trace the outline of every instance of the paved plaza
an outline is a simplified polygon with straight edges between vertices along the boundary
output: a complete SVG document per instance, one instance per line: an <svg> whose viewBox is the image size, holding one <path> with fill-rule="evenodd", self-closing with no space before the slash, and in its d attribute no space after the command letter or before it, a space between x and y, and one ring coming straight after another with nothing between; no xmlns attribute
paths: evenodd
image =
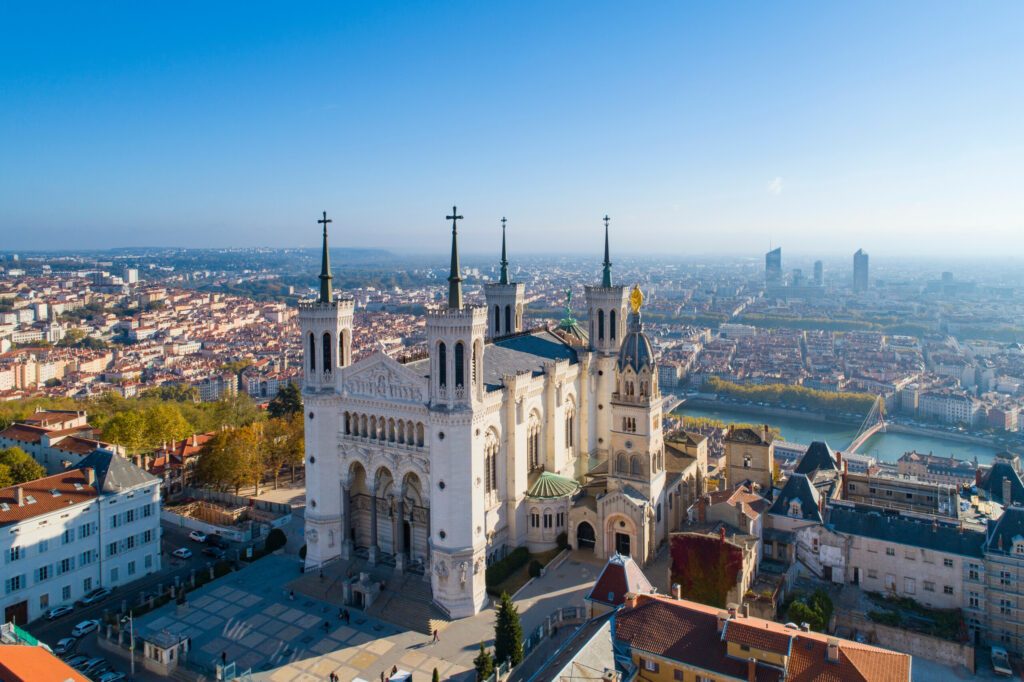
<svg viewBox="0 0 1024 682"><path fill-rule="evenodd" d="M493 637L494 612L490 609L476 616L452 622L442 633L439 644L432 644L427 637L366 616L352 608L350 625L339 621L337 606L297 593L293 601L285 585L297 576L296 557L274 554L190 593L187 609L169 605L138 618L136 626L141 633L163 630L193 638L190 663L211 672L223 652L242 671L252 669L253 679L286 682L325 681L333 670L341 680L363 679L374 682L394 666L413 673L414 680L430 680L435 666L443 679L473 680L472 662L481 639L489 643ZM517 599L525 633L536 627L553 611L564 606L579 606L602 566L590 557L575 555L522 590Z"/></svg>

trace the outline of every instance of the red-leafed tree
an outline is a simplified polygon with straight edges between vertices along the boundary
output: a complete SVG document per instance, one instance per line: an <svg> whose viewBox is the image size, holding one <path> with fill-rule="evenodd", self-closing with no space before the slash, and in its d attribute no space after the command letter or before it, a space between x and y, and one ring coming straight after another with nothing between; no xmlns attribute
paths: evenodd
<svg viewBox="0 0 1024 682"><path fill-rule="evenodd" d="M728 592L736 585L743 563L742 549L717 537L680 534L671 537L670 552L672 562L670 571L671 581L680 585L682 598L722 608L726 606Z"/></svg>

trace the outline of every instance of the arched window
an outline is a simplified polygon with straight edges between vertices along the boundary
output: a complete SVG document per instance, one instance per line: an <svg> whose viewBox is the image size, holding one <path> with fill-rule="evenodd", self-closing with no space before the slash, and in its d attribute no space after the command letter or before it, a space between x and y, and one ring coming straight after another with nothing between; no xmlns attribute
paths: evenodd
<svg viewBox="0 0 1024 682"><path fill-rule="evenodd" d="M605 318L603 309L598 311L598 340L604 340L604 330Z"/></svg>
<svg viewBox="0 0 1024 682"><path fill-rule="evenodd" d="M455 348L454 360L455 368L455 385L457 389L464 386L465 362L464 344L461 342L457 342Z"/></svg>
<svg viewBox="0 0 1024 682"><path fill-rule="evenodd" d="M309 364L311 372L315 372L316 368L316 352L315 337L312 331L309 335Z"/></svg>
<svg viewBox="0 0 1024 682"><path fill-rule="evenodd" d="M623 474L627 473L627 466L626 457L623 453L617 454L616 463L616 472Z"/></svg>
<svg viewBox="0 0 1024 682"><path fill-rule="evenodd" d="M371 416L369 420L369 429L370 433L369 434L371 438L376 439L377 437L377 425L375 416Z"/></svg>
<svg viewBox="0 0 1024 682"><path fill-rule="evenodd" d="M527 444L528 466L531 470L536 469L541 467L540 447L540 433L541 429L540 422L538 415L535 412L530 415L527 432Z"/></svg>
<svg viewBox="0 0 1024 682"><path fill-rule="evenodd" d="M566 410L565 425L565 444L566 448L571 448L574 444L574 411L571 406Z"/></svg>
<svg viewBox="0 0 1024 682"><path fill-rule="evenodd" d="M496 304L494 307L494 317L493 317L494 335L496 336L500 334L500 306Z"/></svg>
<svg viewBox="0 0 1024 682"><path fill-rule="evenodd" d="M640 460L638 456L635 455L630 458L630 476L640 476L642 472Z"/></svg>
<svg viewBox="0 0 1024 682"><path fill-rule="evenodd" d="M498 439L494 431L489 431L485 446L484 472L485 490L488 494L497 491L497 462L499 447Z"/></svg>
<svg viewBox="0 0 1024 682"><path fill-rule="evenodd" d="M360 417L360 435L365 438L368 434L368 429L367 418L365 414Z"/></svg>
<svg viewBox="0 0 1024 682"><path fill-rule="evenodd" d="M610 339L615 341L617 332L616 329L616 312L614 309L609 312L609 319Z"/></svg>
<svg viewBox="0 0 1024 682"><path fill-rule="evenodd" d="M438 346L439 381L439 386L443 388L447 387L447 351L445 342L441 342Z"/></svg>
<svg viewBox="0 0 1024 682"><path fill-rule="evenodd" d="M473 350L471 360L471 382L473 386L477 386L478 376L477 368L478 358L478 343L473 343Z"/></svg>
<svg viewBox="0 0 1024 682"><path fill-rule="evenodd" d="M346 435L351 435L351 415L347 411L344 415L344 431Z"/></svg>
<svg viewBox="0 0 1024 682"><path fill-rule="evenodd" d="M422 423L417 423L417 441L416 443L418 447L423 447L424 443L424 427Z"/></svg>
<svg viewBox="0 0 1024 682"><path fill-rule="evenodd" d="M344 365L345 361L345 332L340 332L338 339L338 365Z"/></svg>
<svg viewBox="0 0 1024 682"><path fill-rule="evenodd" d="M512 333L513 329L512 322L512 310L510 305L505 305L505 330L506 334Z"/></svg>
<svg viewBox="0 0 1024 682"><path fill-rule="evenodd" d="M322 338L323 342L323 346L324 372L332 372L332 363L331 359L332 351L332 341L329 333L324 333Z"/></svg>

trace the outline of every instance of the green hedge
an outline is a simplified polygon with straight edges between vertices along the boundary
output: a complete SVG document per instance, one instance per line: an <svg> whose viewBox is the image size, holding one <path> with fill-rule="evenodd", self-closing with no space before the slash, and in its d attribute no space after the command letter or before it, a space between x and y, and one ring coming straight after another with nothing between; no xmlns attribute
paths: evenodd
<svg viewBox="0 0 1024 682"><path fill-rule="evenodd" d="M530 558L529 552L526 547L519 547L512 552L502 560L496 562L486 569L485 578L486 587L494 587L501 583L510 575L526 564Z"/></svg>

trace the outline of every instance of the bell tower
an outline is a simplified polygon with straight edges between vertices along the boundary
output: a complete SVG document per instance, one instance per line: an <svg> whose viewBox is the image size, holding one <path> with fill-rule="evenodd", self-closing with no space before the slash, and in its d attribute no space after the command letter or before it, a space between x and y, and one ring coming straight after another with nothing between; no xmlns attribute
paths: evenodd
<svg viewBox="0 0 1024 682"><path fill-rule="evenodd" d="M451 261L447 304L427 311L426 333L430 358L430 396L429 409L432 493L430 512L431 582L434 600L454 618L475 614L487 604L484 575L486 544L483 489L480 483L484 474L484 436L480 434L485 421L484 400L486 392L483 374L487 308L464 304L458 246L457 222L464 219L454 206L447 219L452 221Z"/></svg>
<svg viewBox="0 0 1024 682"><path fill-rule="evenodd" d="M523 283L511 281L509 276L506 243L506 226L507 220L504 216L501 220L502 226L502 241L499 282L485 285L486 306L488 313L488 337L496 338L522 332L523 326L525 287Z"/></svg>
<svg viewBox="0 0 1024 682"><path fill-rule="evenodd" d="M341 370L350 364L354 300L347 297L334 297L328 245L328 226L331 221L325 211L318 223L323 226L322 260L319 293L317 299L299 302L299 318L303 347L303 400L305 412L305 463L307 487L307 508L305 518L307 548L306 567L312 569L340 555L343 541L341 498L337 491L340 472L335 439L339 429L340 400L337 388Z"/></svg>
<svg viewBox="0 0 1024 682"><path fill-rule="evenodd" d="M589 320L589 346L595 357L590 367L596 396L593 402L595 407L594 418L590 420L592 430L589 442L595 445L596 454L599 460L605 460L609 451L609 434L611 427L611 413L609 401L614 385L615 356L618 352L625 330L625 317L627 293L625 287L612 285L609 240L609 228L610 218L606 215L603 220L605 229L604 240L604 258L601 284L597 286L586 286L585 291Z"/></svg>

